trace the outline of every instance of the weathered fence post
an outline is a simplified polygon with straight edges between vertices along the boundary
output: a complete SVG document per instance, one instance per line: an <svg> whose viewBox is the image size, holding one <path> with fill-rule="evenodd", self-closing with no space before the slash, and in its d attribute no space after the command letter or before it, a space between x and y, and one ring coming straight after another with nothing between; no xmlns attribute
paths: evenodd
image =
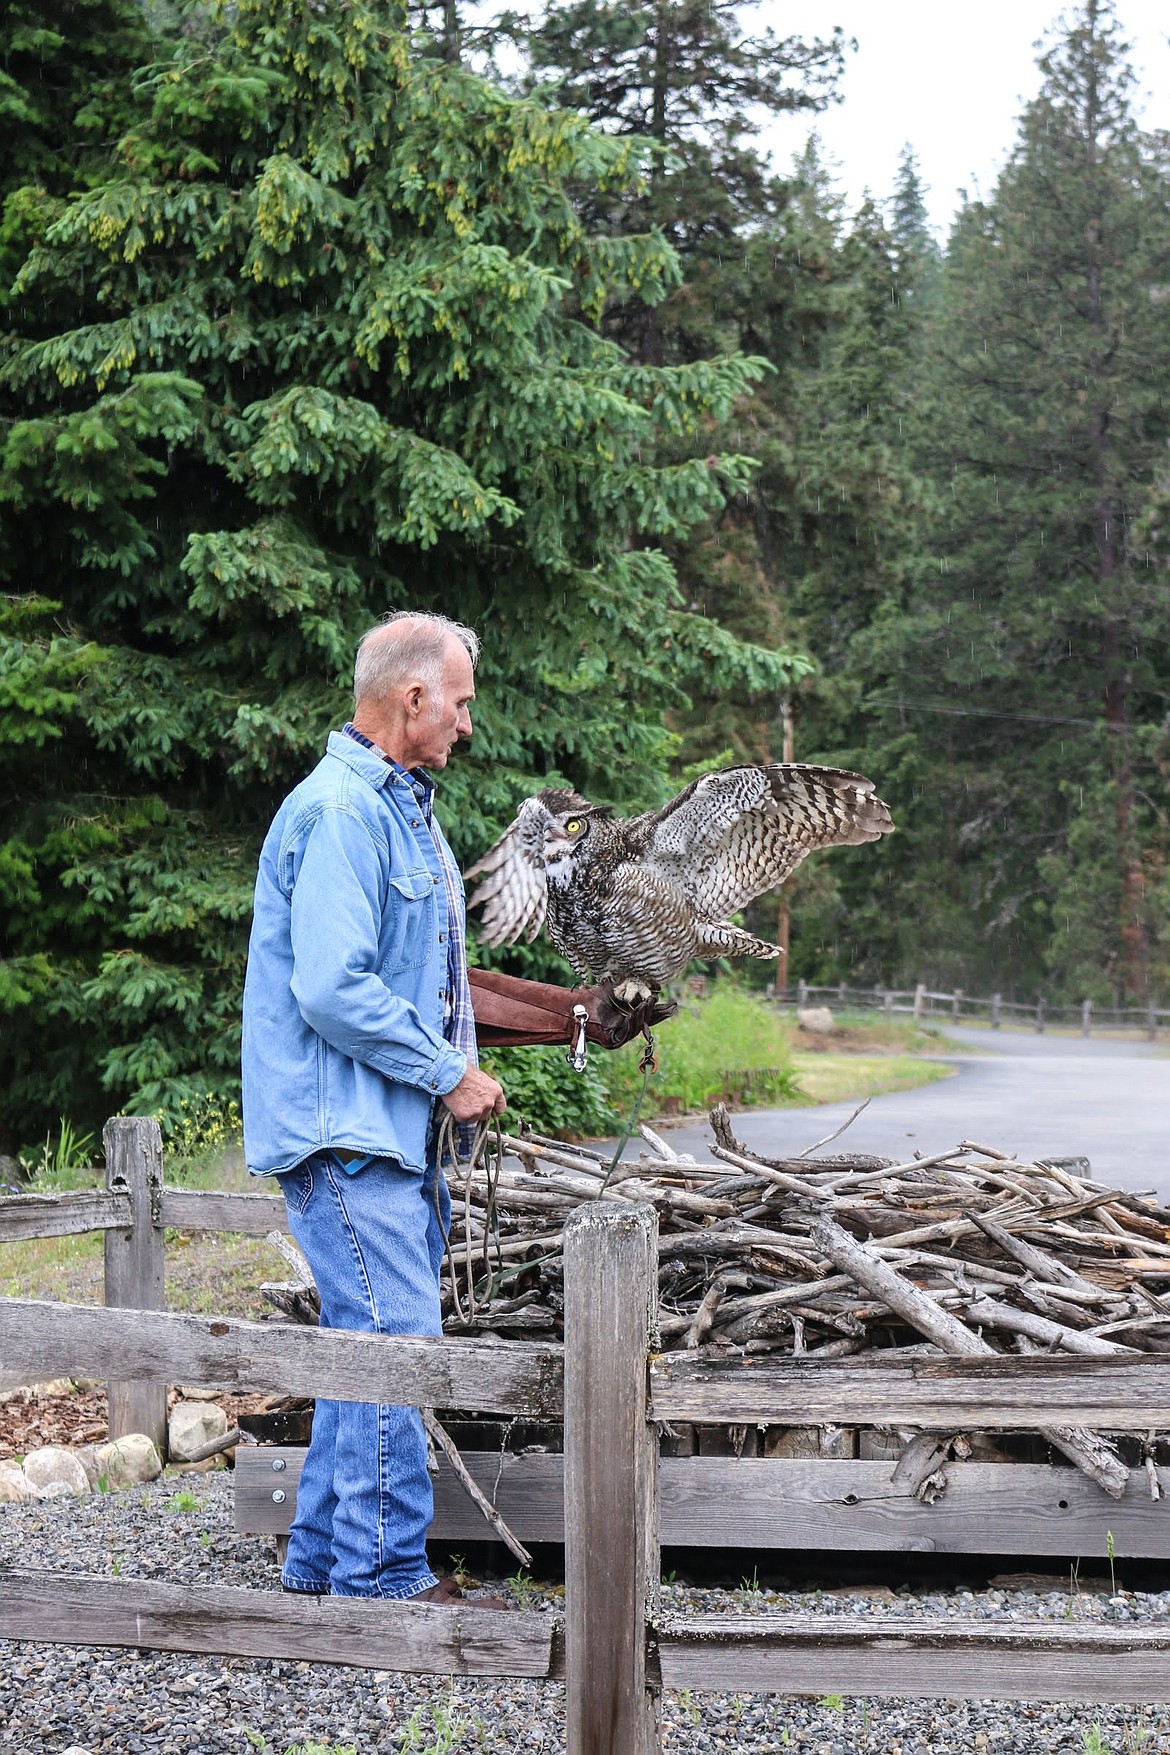
<svg viewBox="0 0 1170 1755"><path fill-rule="evenodd" d="M1147 1020L1147 1038L1151 1041L1157 1041L1157 1013L1155 1001L1152 997L1148 1003Z"/></svg>
<svg viewBox="0 0 1170 1755"><path fill-rule="evenodd" d="M1035 1030L1037 1034L1043 1034L1045 1029L1045 999L1041 996L1037 1001Z"/></svg>
<svg viewBox="0 0 1170 1755"><path fill-rule="evenodd" d="M807 1006L808 998L808 983L802 979L798 985L797 1003L798 1007L802 1009Z"/></svg>
<svg viewBox="0 0 1170 1755"><path fill-rule="evenodd" d="M992 1029L997 1030L1001 1027L1000 1013L1002 997L998 991L991 995L991 1011L990 1024Z"/></svg>
<svg viewBox="0 0 1170 1755"><path fill-rule="evenodd" d="M925 1002L926 984L922 982L917 982L915 991L913 1015L916 1021L922 1017Z"/></svg>
<svg viewBox="0 0 1170 1755"><path fill-rule="evenodd" d="M1083 1037L1089 1037L1091 1029L1092 1013L1092 999L1085 999L1082 1004L1082 1027L1081 1032Z"/></svg>
<svg viewBox="0 0 1170 1755"><path fill-rule="evenodd" d="M579 1208L565 1225L565 1470L566 1702L568 1755L658 1755L658 1683L647 1667L647 1614L661 1583L656 1494L659 1441L648 1419L648 1356L657 1321L657 1215L650 1206L604 1202Z"/></svg>
<svg viewBox="0 0 1170 1755"><path fill-rule="evenodd" d="M960 1016L960 1010L961 1002L963 997L962 990L955 990L952 996L952 1017L954 1021L958 1021Z"/></svg>
<svg viewBox="0 0 1170 1755"><path fill-rule="evenodd" d="M104 1282L106 1307L160 1310L164 1308L164 1236L161 1218L162 1154L160 1128L154 1119L117 1116L106 1123L103 1134L106 1162L106 1186L108 1191L130 1197L131 1229L104 1231ZM110 1382L108 1386L109 1434L112 1440L136 1431L149 1435L165 1461L167 1419L165 1382Z"/></svg>

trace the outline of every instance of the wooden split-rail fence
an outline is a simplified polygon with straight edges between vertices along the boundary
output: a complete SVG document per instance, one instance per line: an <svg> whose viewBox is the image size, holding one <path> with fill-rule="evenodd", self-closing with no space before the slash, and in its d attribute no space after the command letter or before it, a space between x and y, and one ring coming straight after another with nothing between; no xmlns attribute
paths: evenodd
<svg viewBox="0 0 1170 1755"><path fill-rule="evenodd" d="M996 1030L1006 1025L1042 1033L1051 1028L1078 1030L1086 1038L1097 1032L1137 1031L1153 1042L1170 1024L1170 1009L1158 1007L1154 999L1123 1007L1106 1007L1088 998L1074 1005L1058 1005L1041 997L1033 1002L1011 1001L998 992L983 996L956 991L937 991L920 981L912 989L864 988L846 984L818 985L802 982L790 987L767 986L767 996L780 1004L801 1009L812 1004L836 1005L839 1009L868 1010L884 1014L949 1020L953 1022L984 1022Z"/></svg>
<svg viewBox="0 0 1170 1755"><path fill-rule="evenodd" d="M49 1210L25 1196L0 1204L0 1238L106 1231L108 1288L116 1298L150 1266L153 1305L100 1308L0 1299L0 1371L26 1380L69 1372L109 1378L115 1418L151 1430L171 1382L215 1383L239 1391L281 1391L562 1420L566 1615L335 1599L308 1599L251 1589L169 1585L147 1580L0 1568L0 1638L342 1663L403 1672L564 1679L568 1755L650 1755L659 1748L658 1696L663 1688L746 1692L1149 1703L1166 1701L1170 1629L1104 1621L992 1623L920 1616L670 1615L660 1601L661 1504L669 1485L659 1466L658 1429L672 1421L812 1426L844 1420L938 1432L1084 1426L1107 1430L1170 1429L1170 1360L1154 1355L1048 1358L789 1360L718 1365L655 1353L657 1221L653 1208L597 1201L572 1215L565 1234L565 1344L395 1337L165 1312L157 1248L134 1231L210 1224L211 1201L223 1228L256 1233L259 1196L203 1195L160 1187L161 1144L153 1124L119 1118L106 1127L108 1190L60 1199ZM1115 1528L1121 1506L1101 1499L1100 1526ZM702 1520L714 1501L699 1489L688 1510Z"/></svg>

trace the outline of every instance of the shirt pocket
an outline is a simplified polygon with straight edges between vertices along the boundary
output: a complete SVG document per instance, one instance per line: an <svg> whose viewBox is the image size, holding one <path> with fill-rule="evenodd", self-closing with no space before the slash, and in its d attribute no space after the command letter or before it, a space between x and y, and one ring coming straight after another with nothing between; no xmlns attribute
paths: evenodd
<svg viewBox="0 0 1170 1755"><path fill-rule="evenodd" d="M385 981L397 972L422 966L430 960L435 948L440 884L427 870L411 872L391 871L383 937L383 951L380 973Z"/></svg>

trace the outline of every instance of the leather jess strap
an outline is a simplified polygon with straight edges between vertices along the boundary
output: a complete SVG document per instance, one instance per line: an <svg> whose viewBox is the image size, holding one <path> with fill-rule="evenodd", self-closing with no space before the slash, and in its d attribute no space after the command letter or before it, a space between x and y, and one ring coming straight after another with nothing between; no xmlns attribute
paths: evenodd
<svg viewBox="0 0 1170 1755"><path fill-rule="evenodd" d="M617 1048L676 1009L672 1004L654 1001L630 1011L616 1005L608 984L573 989L528 980L478 968L468 970L478 1043L483 1047L502 1047L535 1044L570 1044L574 1036L574 1006L583 1005L587 1014L586 1039L604 1048Z"/></svg>

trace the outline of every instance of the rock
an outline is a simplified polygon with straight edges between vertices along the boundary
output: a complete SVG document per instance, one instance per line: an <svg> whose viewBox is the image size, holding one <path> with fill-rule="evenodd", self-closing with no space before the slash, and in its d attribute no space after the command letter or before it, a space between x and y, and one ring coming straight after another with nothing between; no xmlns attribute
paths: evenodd
<svg viewBox="0 0 1170 1755"><path fill-rule="evenodd" d="M797 1009L796 1017L799 1027L810 1032L826 1034L831 1033L835 1026L831 1010L827 1007L806 1007Z"/></svg>
<svg viewBox="0 0 1170 1755"><path fill-rule="evenodd" d="M80 1497L89 1494L90 1485L85 1469L75 1454L65 1447L51 1445L29 1451L24 1460L24 1472L27 1479L44 1497L49 1498L71 1495Z"/></svg>
<svg viewBox="0 0 1170 1755"><path fill-rule="evenodd" d="M35 1398L64 1395L75 1393L77 1386L72 1378L59 1378L38 1383L16 1385L8 1381L0 1393L0 1401L7 1402L18 1400L28 1401Z"/></svg>
<svg viewBox="0 0 1170 1755"><path fill-rule="evenodd" d="M221 1407L214 1403L179 1401L171 1412L168 1427L168 1454L171 1462L187 1462L208 1443L225 1435L229 1429L227 1415Z"/></svg>
<svg viewBox="0 0 1170 1755"><path fill-rule="evenodd" d="M97 1487L102 1471L97 1455L97 1446L91 1443L76 1447L73 1453L81 1464L86 1474L91 1490Z"/></svg>
<svg viewBox="0 0 1170 1755"><path fill-rule="evenodd" d="M38 1498L42 1496L16 1463L0 1461L0 1503L14 1503Z"/></svg>
<svg viewBox="0 0 1170 1755"><path fill-rule="evenodd" d="M148 1482L158 1477L162 1471L161 1459L151 1439L146 1434L128 1434L97 1449L96 1456L101 1471L110 1486L120 1486Z"/></svg>

